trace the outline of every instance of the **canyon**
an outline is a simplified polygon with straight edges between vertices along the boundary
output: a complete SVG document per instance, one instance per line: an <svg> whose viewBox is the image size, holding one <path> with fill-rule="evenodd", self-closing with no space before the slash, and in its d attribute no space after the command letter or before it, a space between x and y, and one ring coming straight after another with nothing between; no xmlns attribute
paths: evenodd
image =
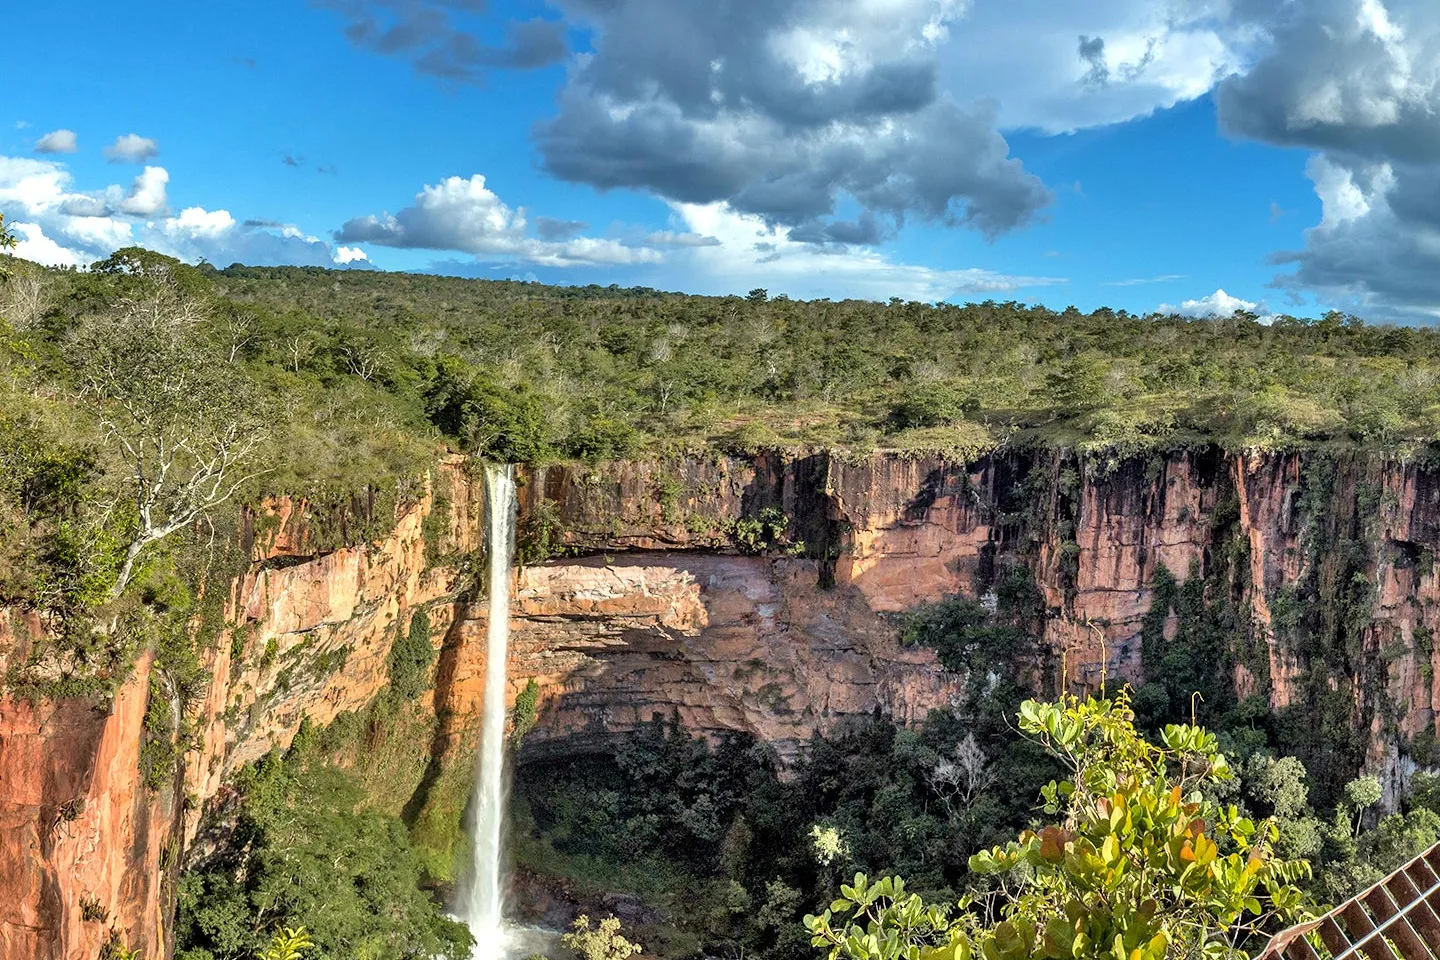
<svg viewBox="0 0 1440 960"><path fill-rule="evenodd" d="M537 757L605 749L608 741L659 714L704 735L746 731L791 759L843 717L877 711L909 724L964 697L965 678L941 669L932 651L900 643L900 615L952 594L990 599L999 580L1018 571L1038 589L1041 643L1033 674L1045 694L1144 679L1143 633L1161 567L1182 581L1198 576L1243 627L1232 655L1234 688L1279 710L1304 708L1317 689L1337 696L1360 745L1353 763L1381 776L1393 807L1413 769L1430 761L1440 699L1432 634L1440 627L1440 474L1417 463L1347 455L1232 453L1207 448L1105 462L1052 451L1000 453L968 464L885 454L718 455L522 468L519 479L522 566L515 572L508 674L512 699L531 678L539 684L539 718L523 749ZM284 498L247 511L241 535L250 566L228 586L223 637L201 650L208 681L188 720L197 737L171 782L153 790L140 774L154 664L142 654L112 699L0 699L0 960L93 960L112 931L148 958L166 957L176 871L207 844L206 825L237 769L292 739L305 720L318 727L369 704L384 688L390 644L424 610L439 657L423 708L436 716L435 737L421 745L431 772L470 767L484 686L487 606L482 589L483 494L472 464L451 456L433 469L423 497L399 510L382 538L322 552L321 512ZM53 627L37 610L0 609L0 667L24 662L31 645ZM1177 635L1180 611L1160 611L1167 637Z"/></svg>

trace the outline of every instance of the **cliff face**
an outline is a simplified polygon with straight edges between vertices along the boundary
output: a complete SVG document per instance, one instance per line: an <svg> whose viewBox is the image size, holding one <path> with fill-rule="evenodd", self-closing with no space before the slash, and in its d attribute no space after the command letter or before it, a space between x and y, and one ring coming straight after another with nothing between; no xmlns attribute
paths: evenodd
<svg viewBox="0 0 1440 960"><path fill-rule="evenodd" d="M152 796L141 783L139 761L149 675L147 657L104 712L79 700L33 703L9 700L0 704L0 895L0 957L45 960L74 957L95 958L112 929L123 931L129 944L149 956L163 956L162 934L166 895L162 857L171 849L175 807L169 798Z"/></svg>
<svg viewBox="0 0 1440 960"><path fill-rule="evenodd" d="M1143 679L1157 570L1204 583L1204 597L1241 635L1225 659L1237 690L1301 712L1317 710L1357 731L1353 761L1384 773L1392 794L1433 742L1438 703L1433 637L1440 593L1433 557L1440 544L1440 477L1408 464L1206 452L1096 466L1059 455L994 457L970 466L886 457L713 458L538 469L521 477L522 550L550 555L517 573L509 670L513 694L531 676L540 681L542 714L526 749L555 752L593 749L654 715L676 713L697 732L749 731L791 757L815 730L876 707L908 722L960 695L960 679L939 669L930 650L902 648L892 615L955 592L984 597L1016 572L1034 583L1053 682L1079 691L1107 678ZM389 647L418 610L426 610L440 655L431 705L442 721L431 750L447 764L468 764L464 745L483 692L486 602L473 592L483 521L480 487L453 461L438 469L432 493L398 517L388 537L323 554L305 505L279 501L247 535L252 567L230 587L226 632L202 654L211 679L190 720L200 737L172 791L144 787L138 761L150 674L144 659L112 703L0 701L0 958L91 958L110 929L159 958L168 903L164 877L195 838L202 810L239 766L290 740L304 717L318 724L366 705L384 688ZM0 609L0 657L12 663L45 626L35 615ZM1183 635L1185 611L1159 610L1167 640Z"/></svg>

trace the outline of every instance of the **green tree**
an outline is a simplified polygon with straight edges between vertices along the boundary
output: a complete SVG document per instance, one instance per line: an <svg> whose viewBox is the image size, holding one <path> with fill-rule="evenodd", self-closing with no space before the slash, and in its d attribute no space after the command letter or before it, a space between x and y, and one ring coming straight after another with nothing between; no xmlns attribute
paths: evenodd
<svg viewBox="0 0 1440 960"><path fill-rule="evenodd" d="M4 253L8 254L17 247L18 241L9 227L6 223L3 213L0 213L0 253ZM4 265L0 262L0 276L4 276Z"/></svg>
<svg viewBox="0 0 1440 960"><path fill-rule="evenodd" d="M1355 779L1346 784L1343 793L1343 807L1348 812L1354 835L1360 834L1365 812L1380 802L1383 796L1383 789L1379 780L1372 775L1366 775Z"/></svg>
<svg viewBox="0 0 1440 960"><path fill-rule="evenodd" d="M422 609L412 615L408 629L402 633L398 631L387 660L387 668L389 683L387 694L393 703L406 703L415 700L429 687L430 669L437 655L431 640L431 626L428 614Z"/></svg>
<svg viewBox="0 0 1440 960"><path fill-rule="evenodd" d="M1308 876L1308 864L1280 859L1274 852L1277 830L1273 821L1254 822L1205 798L1207 785L1232 776L1213 736L1197 726L1169 725L1155 744L1138 734L1126 692L1112 700L1067 698L1054 705L1028 701L1020 709L1020 729L1043 744L1068 768L1068 777L1043 788L1044 810L1061 821L970 858L974 873L995 878L999 886L984 896L966 896L955 912L926 903L892 876L873 883L861 874L822 915L805 918L815 946L824 948L831 960L965 960L977 954L991 960L1112 957L1116 960L1167 960L1191 956L1228 957L1269 928L1304 916L1308 904L1298 884Z"/></svg>
<svg viewBox="0 0 1440 960"><path fill-rule="evenodd" d="M1072 358L1050 373L1046 379L1046 388L1049 400L1058 414L1068 417L1092 410L1103 405L1107 398L1106 380L1111 370L1111 360L1100 354L1086 354Z"/></svg>
<svg viewBox="0 0 1440 960"><path fill-rule="evenodd" d="M315 948L314 944L303 926L283 929L275 935L266 951L260 956L259 960L301 960L301 952Z"/></svg>
<svg viewBox="0 0 1440 960"><path fill-rule="evenodd" d="M422 864L399 818L365 809L362 794L353 776L299 750L286 758L274 753L236 778L240 797L233 839L209 861L181 878L176 939L179 960L250 960L271 945L267 931L302 926L314 949L305 960L414 960L468 960L474 943L464 925L445 916L440 906L421 889Z"/></svg>
<svg viewBox="0 0 1440 960"><path fill-rule="evenodd" d="M512 749L518 749L526 736L534 726L538 718L539 688L536 678L532 677L527 680L525 687L517 695L510 714L510 737Z"/></svg>

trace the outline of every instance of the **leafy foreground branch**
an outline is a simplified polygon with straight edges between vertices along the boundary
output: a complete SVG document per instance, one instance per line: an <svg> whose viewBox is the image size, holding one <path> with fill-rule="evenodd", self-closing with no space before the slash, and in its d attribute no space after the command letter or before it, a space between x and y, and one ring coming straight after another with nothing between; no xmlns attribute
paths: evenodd
<svg viewBox="0 0 1440 960"><path fill-rule="evenodd" d="M1027 960L1031 958L1113 958L1117 960L1164 960L1195 957L1238 958L1262 942L1265 931L1306 918L1311 907L1298 885L1310 876L1306 861L1281 859L1274 851L1278 830L1273 820L1253 821L1211 799L1213 785L1233 777L1213 735L1190 724L1165 726L1157 746L1137 733L1127 693L1112 700L1066 698L1056 705L1026 701L1020 711L1020 728L1061 761L1069 771L1068 779L1049 783L1042 791L1045 812L1062 820L970 858L971 871L990 880L990 889L961 898L957 911L926 903L893 876L872 883L861 873L821 915L804 918L815 945L826 949L829 960Z"/></svg>

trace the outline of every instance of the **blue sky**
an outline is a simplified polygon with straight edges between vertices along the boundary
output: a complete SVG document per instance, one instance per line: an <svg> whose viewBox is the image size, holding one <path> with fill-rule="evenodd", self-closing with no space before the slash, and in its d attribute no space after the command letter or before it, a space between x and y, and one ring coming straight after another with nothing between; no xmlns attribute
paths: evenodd
<svg viewBox="0 0 1440 960"><path fill-rule="evenodd" d="M340 0L183 5L152 0L141 10L97 3L11 5L1 17L11 37L9 100L0 111L0 205L31 259L80 265L128 242L217 263L337 263L574 283L635 283L702 293L743 292L757 285L795 296L1038 301L1055 307L1314 314L1336 307L1374 318L1429 323L1440 312L1440 9L1427 0L896 0Z"/></svg>

